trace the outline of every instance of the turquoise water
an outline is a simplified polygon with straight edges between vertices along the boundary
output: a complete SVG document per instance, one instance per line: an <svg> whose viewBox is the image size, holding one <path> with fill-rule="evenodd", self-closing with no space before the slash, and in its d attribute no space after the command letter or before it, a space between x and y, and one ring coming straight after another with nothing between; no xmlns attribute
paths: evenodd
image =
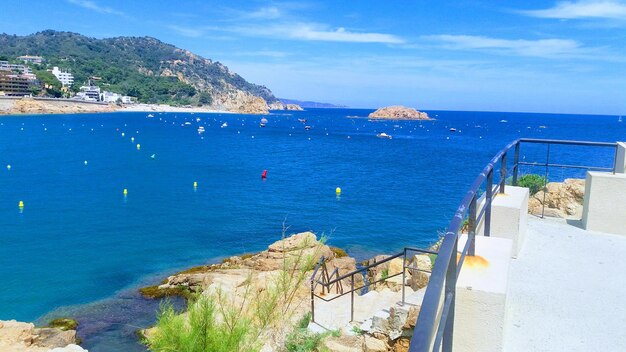
<svg viewBox="0 0 626 352"><path fill-rule="evenodd" d="M505 143L520 137L613 141L626 139L626 123L618 123L618 116L594 116L539 114L430 111L437 121L374 122L346 116L366 116L371 110L313 109L302 112L280 112L267 116L267 127L259 128L259 115L159 113L148 119L146 113L20 116L0 117L0 271L0 318L28 321L69 312L91 322L81 327L87 346L94 351L109 351L122 325L126 324L125 336L131 341L129 326L149 324L157 304L136 297L136 286L160 280L161 275L185 267L210 262L229 255L261 250L281 236L283 221L291 232L310 230L329 235L330 244L346 248L357 259L410 246L425 246L433 242L446 225L468 186L485 164ZM590 163L609 166L614 155L606 150L572 149L553 147L550 158L566 164ZM546 149L529 147L521 155L527 161L544 161ZM104 323L106 314L117 316L134 315L133 321ZM551 180L584 174L558 169L551 172ZM392 134L392 140L375 138L377 132ZM297 118L306 118L312 130L307 131ZM203 135L196 133L199 124L207 129ZM343 189L340 199L335 196L336 186ZM264 169L268 170L267 181L259 177ZM22 212L17 205L21 199L26 204Z"/></svg>

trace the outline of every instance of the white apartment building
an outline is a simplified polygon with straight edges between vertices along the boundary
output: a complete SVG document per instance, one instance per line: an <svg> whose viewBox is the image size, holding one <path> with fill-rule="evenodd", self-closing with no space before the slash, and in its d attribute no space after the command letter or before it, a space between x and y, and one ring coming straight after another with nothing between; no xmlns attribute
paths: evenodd
<svg viewBox="0 0 626 352"><path fill-rule="evenodd" d="M60 71L58 67L54 66L51 72L51 73L61 82L63 86L67 86L72 85L74 81L74 77L71 73L62 71Z"/></svg>
<svg viewBox="0 0 626 352"><path fill-rule="evenodd" d="M132 97L128 96L124 96L120 94L107 91L103 91L100 95L100 100L104 102L111 103L116 103L119 101L124 104L133 104Z"/></svg>

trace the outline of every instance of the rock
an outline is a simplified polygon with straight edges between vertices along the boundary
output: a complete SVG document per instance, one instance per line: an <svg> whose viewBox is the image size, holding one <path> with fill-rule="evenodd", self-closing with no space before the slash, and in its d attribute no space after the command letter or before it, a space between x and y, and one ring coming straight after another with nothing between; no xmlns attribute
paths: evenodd
<svg viewBox="0 0 626 352"><path fill-rule="evenodd" d="M309 248L315 247L318 244L316 236L311 232L304 232L302 233L296 234L278 241L272 244L268 248L268 252L288 252L300 249Z"/></svg>
<svg viewBox="0 0 626 352"><path fill-rule="evenodd" d="M25 323L12 320L10 321L0 321L0 351L25 352L46 352L53 348L61 347L65 348L69 345L76 343L76 330L70 330L64 331L57 328L35 328L32 323Z"/></svg>
<svg viewBox="0 0 626 352"><path fill-rule="evenodd" d="M391 276L402 273L404 269L404 263L403 258L393 258L389 263L388 272L388 276Z"/></svg>
<svg viewBox="0 0 626 352"><path fill-rule="evenodd" d="M404 330L410 330L412 331L416 325L417 319L419 315L420 310L421 306L411 306L409 309L408 315L405 323L403 327Z"/></svg>
<svg viewBox="0 0 626 352"><path fill-rule="evenodd" d="M529 213L536 215L542 215L542 209L545 216L563 218L581 218L582 214L582 205L584 197L585 184L585 180L579 179L565 179L563 183L551 182L546 185L546 193L542 190L531 196L528 203ZM544 199L545 194L545 211L543 208Z"/></svg>
<svg viewBox="0 0 626 352"><path fill-rule="evenodd" d="M410 338L400 338L394 343L393 348L393 352L408 352L409 348L410 340Z"/></svg>
<svg viewBox="0 0 626 352"><path fill-rule="evenodd" d="M86 350L79 346L74 344L71 344L67 346L62 348L55 348L49 351L50 352L88 352L88 350Z"/></svg>
<svg viewBox="0 0 626 352"><path fill-rule="evenodd" d="M234 89L229 91L218 94L213 97L213 102L212 106L220 110L226 110L232 112L244 114L265 114L269 113L269 108L264 99L243 91Z"/></svg>
<svg viewBox="0 0 626 352"><path fill-rule="evenodd" d="M415 255L411 264L411 267L415 267L419 270L428 272L432 271L432 266L433 264L430 257L427 255Z"/></svg>
<svg viewBox="0 0 626 352"><path fill-rule="evenodd" d="M411 288L412 290L416 291L427 286L429 281L430 275L430 274L420 271L414 270L413 272L408 279L408 284Z"/></svg>
<svg viewBox="0 0 626 352"><path fill-rule="evenodd" d="M304 109L300 106L297 104L286 104L280 101L277 101L270 104L269 105L269 110L284 110L299 111L303 111Z"/></svg>
<svg viewBox="0 0 626 352"><path fill-rule="evenodd" d="M58 328L62 330L76 330L78 323L76 320L69 318L59 318L52 320L48 325L48 327L54 328Z"/></svg>
<svg viewBox="0 0 626 352"><path fill-rule="evenodd" d="M76 342L76 330L62 330L55 328L40 328L34 330L38 336L36 339L35 344L39 346L46 347L64 347L68 345Z"/></svg>
<svg viewBox="0 0 626 352"><path fill-rule="evenodd" d="M405 120L427 120L431 118L425 113L418 111L415 109L402 106L390 106L381 108L372 113L370 113L368 117L372 119L382 119Z"/></svg>
<svg viewBox="0 0 626 352"><path fill-rule="evenodd" d="M363 344L363 351L368 352L385 352L388 350L385 342L370 336L365 336Z"/></svg>

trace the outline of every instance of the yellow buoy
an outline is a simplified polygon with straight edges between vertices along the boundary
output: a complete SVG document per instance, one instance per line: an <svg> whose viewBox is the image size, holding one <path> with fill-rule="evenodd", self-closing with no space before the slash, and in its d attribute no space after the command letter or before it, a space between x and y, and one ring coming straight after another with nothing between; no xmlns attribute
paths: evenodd
<svg viewBox="0 0 626 352"><path fill-rule="evenodd" d="M342 188L338 187L336 189L336 194L339 195L341 194L341 189Z"/></svg>
<svg viewBox="0 0 626 352"><path fill-rule="evenodd" d="M122 131L121 136L124 137L125 135L124 131L123 133Z"/></svg>
<svg viewBox="0 0 626 352"><path fill-rule="evenodd" d="M136 146L137 150L140 150L141 146L142 145L138 144Z"/></svg>
<svg viewBox="0 0 626 352"><path fill-rule="evenodd" d="M24 203L21 199L18 204L19 207L22 208L24 207Z"/></svg>
<svg viewBox="0 0 626 352"><path fill-rule="evenodd" d="M131 137L131 142L134 142L134 137Z"/></svg>
<svg viewBox="0 0 626 352"><path fill-rule="evenodd" d="M128 194L128 190L126 188L123 190L123 194L126 196Z"/></svg>
<svg viewBox="0 0 626 352"><path fill-rule="evenodd" d="M199 185L198 184L195 180L193 183L193 187L195 188Z"/></svg>

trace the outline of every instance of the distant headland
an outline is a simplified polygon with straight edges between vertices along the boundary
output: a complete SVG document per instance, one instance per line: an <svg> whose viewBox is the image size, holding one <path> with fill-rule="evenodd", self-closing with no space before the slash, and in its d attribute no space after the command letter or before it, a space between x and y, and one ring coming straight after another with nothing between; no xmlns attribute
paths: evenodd
<svg viewBox="0 0 626 352"><path fill-rule="evenodd" d="M380 119L403 120L431 120L427 113L419 111L415 109L402 106L388 106L377 109L375 112L369 114L367 118L374 119Z"/></svg>

